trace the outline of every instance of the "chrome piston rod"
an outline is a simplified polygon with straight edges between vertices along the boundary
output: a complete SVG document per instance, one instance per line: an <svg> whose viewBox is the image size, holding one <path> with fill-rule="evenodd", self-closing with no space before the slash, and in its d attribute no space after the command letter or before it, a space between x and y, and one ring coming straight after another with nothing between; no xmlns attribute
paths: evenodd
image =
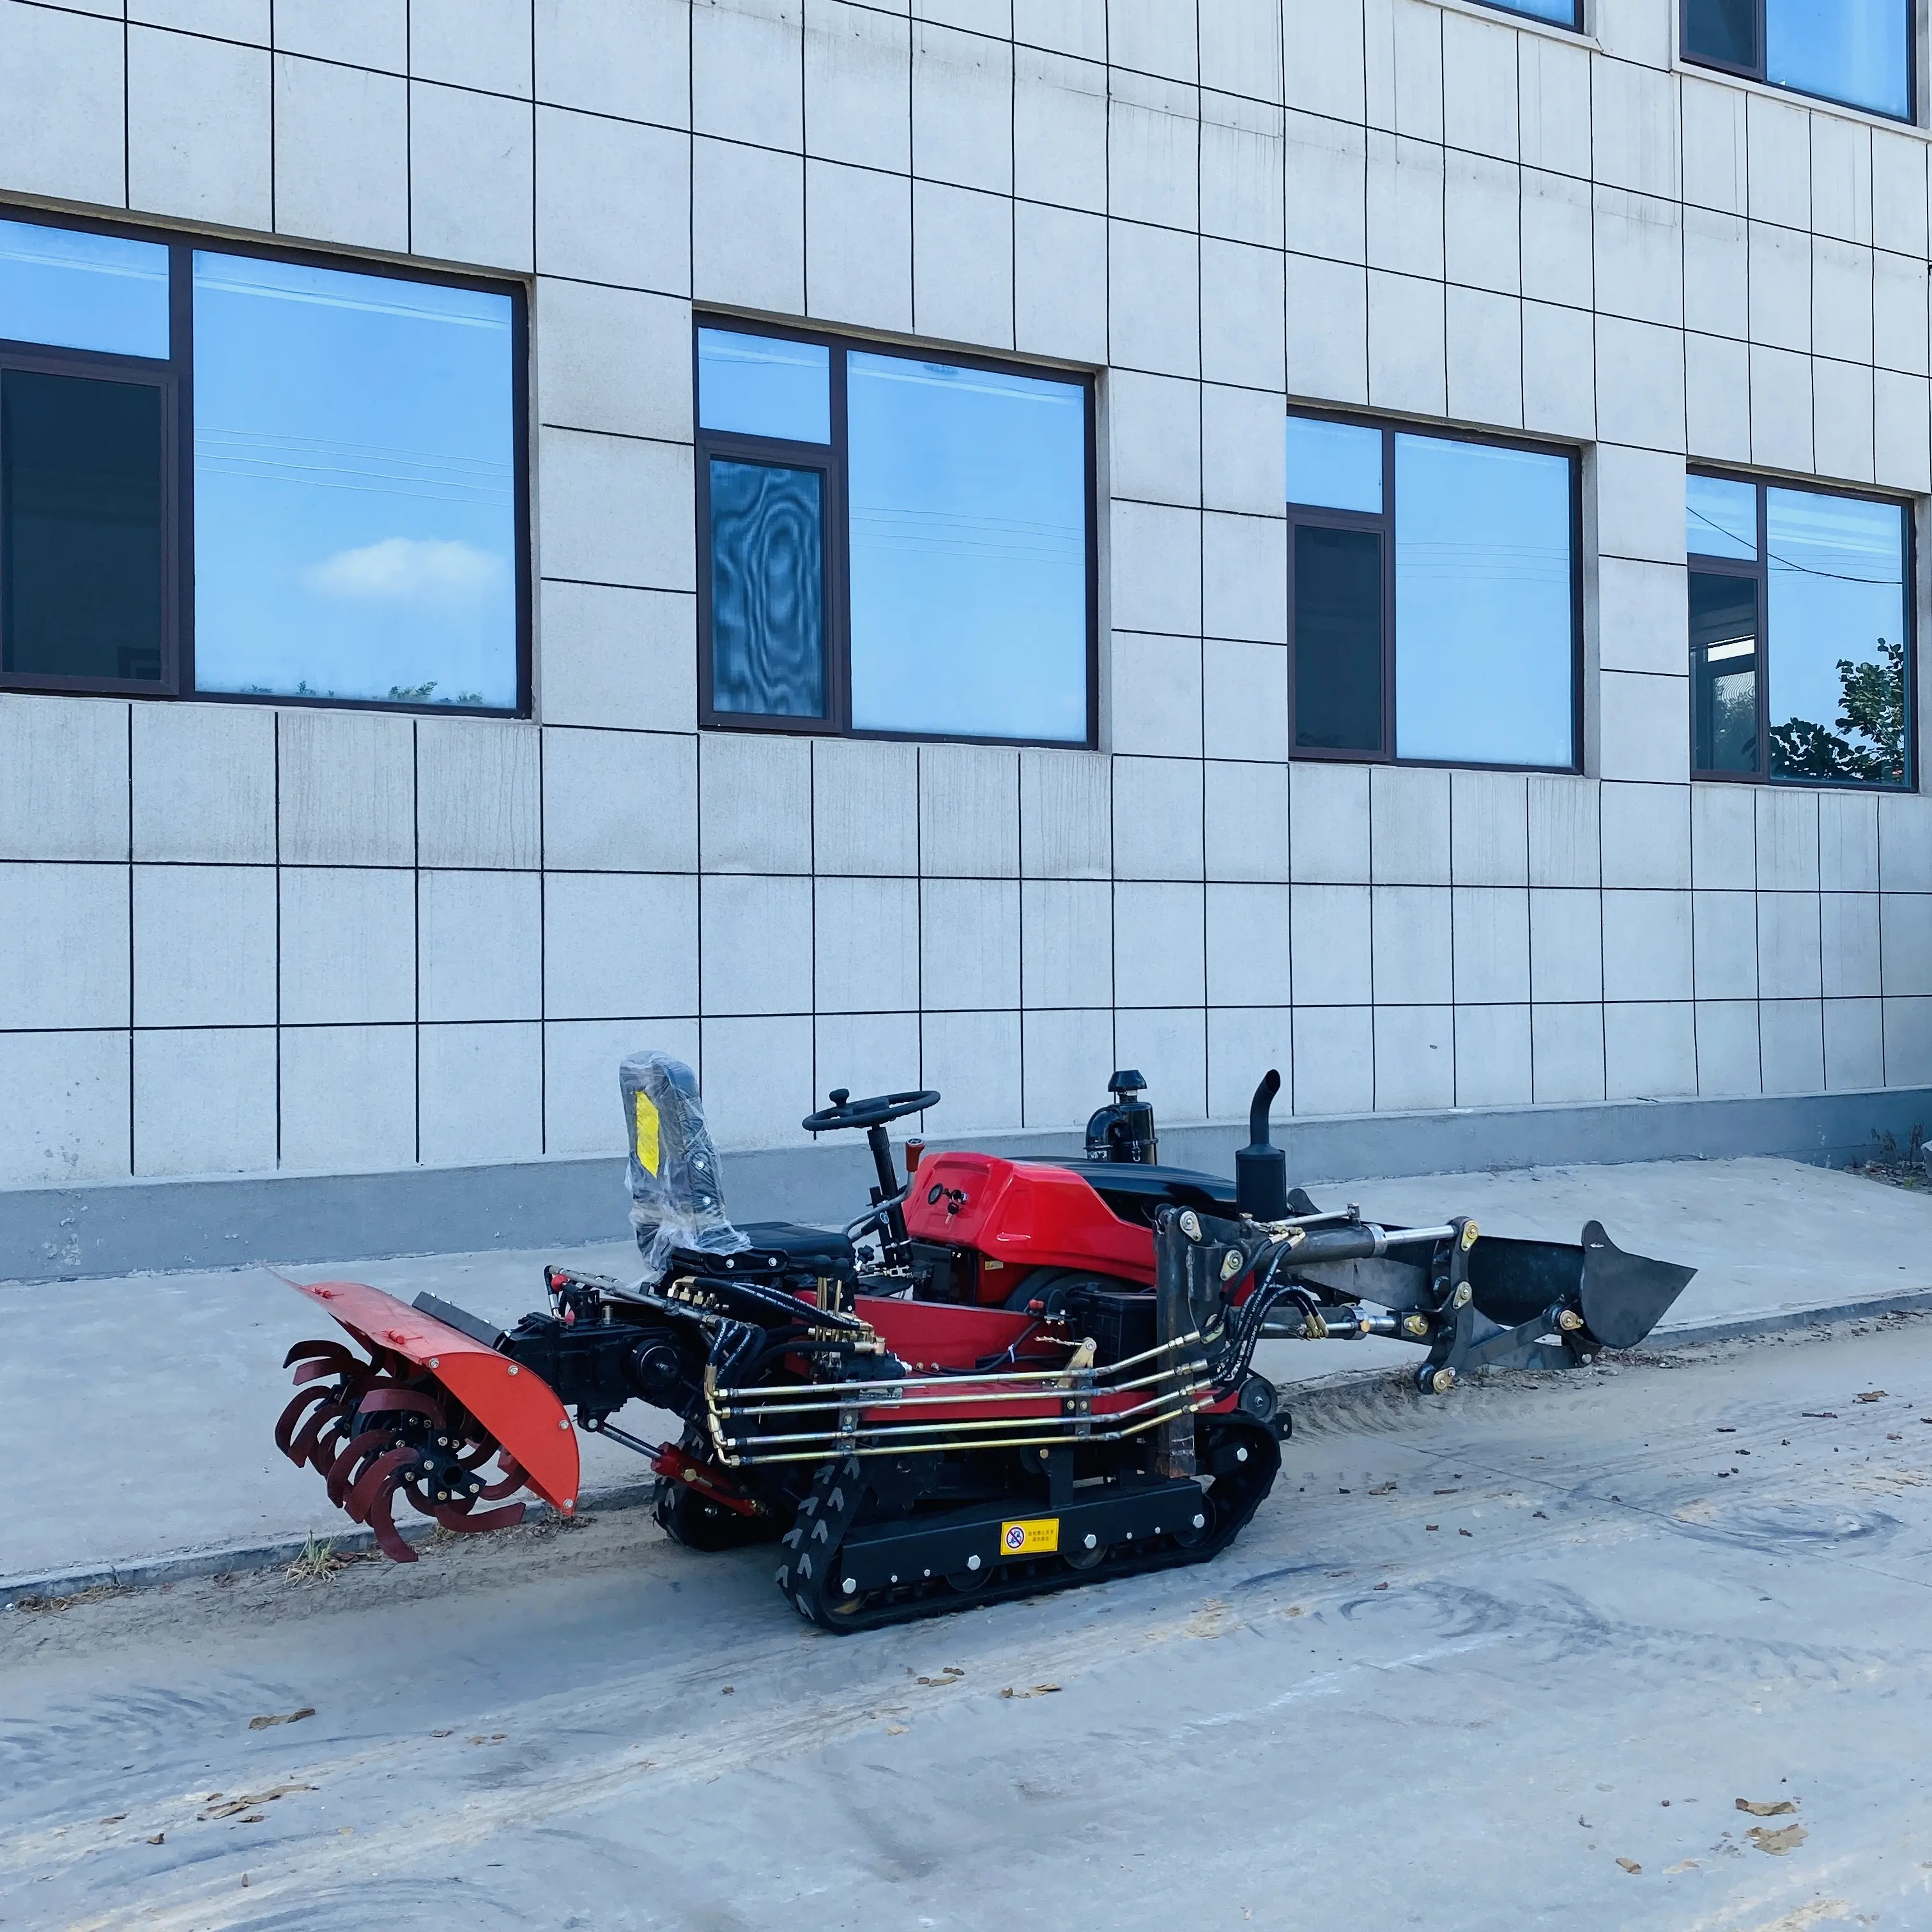
<svg viewBox="0 0 1932 1932"><path fill-rule="evenodd" d="M1262 1224L1263 1229L1291 1244L1288 1252L1294 1264L1370 1258L1383 1256L1392 1248L1425 1245L1460 1239L1467 1245L1474 1239L1475 1223L1471 1220L1460 1228L1453 1225L1425 1228L1393 1229L1366 1222L1310 1233L1288 1223Z"/></svg>

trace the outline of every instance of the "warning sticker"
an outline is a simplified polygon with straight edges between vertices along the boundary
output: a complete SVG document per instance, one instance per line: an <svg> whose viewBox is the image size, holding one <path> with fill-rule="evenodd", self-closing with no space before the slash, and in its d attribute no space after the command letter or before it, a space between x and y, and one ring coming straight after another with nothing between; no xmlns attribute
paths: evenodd
<svg viewBox="0 0 1932 1932"><path fill-rule="evenodd" d="M660 1115L657 1106L641 1089L634 1094L634 1142L636 1157L640 1165L654 1178L658 1174L660 1158Z"/></svg>
<svg viewBox="0 0 1932 1932"><path fill-rule="evenodd" d="M1060 1521L1056 1518L1005 1521L1001 1526L1001 1554L1008 1558L1058 1551Z"/></svg>

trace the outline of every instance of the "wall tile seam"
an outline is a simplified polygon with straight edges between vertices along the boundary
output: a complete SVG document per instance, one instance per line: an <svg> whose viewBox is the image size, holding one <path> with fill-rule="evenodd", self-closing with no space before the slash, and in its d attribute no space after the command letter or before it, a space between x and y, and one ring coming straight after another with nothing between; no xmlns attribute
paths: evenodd
<svg viewBox="0 0 1932 1932"><path fill-rule="evenodd" d="M536 430L593 436L610 441L642 444L687 451L694 448L697 434L683 436L610 428L596 425L541 419L532 425ZM662 291L628 290L626 291L662 294ZM672 298L691 302L689 296ZM623 285L602 284L606 287L619 288Z"/></svg>
<svg viewBox="0 0 1932 1932"><path fill-rule="evenodd" d="M593 589L644 592L653 596L678 596L695 599L696 590L690 586L671 586L641 583L631 583L538 572L534 580L538 584L555 584ZM648 730L658 735L668 735L662 728L586 724L549 728L557 728ZM523 724L542 722L540 718L501 713L502 722ZM676 735L694 735L694 732Z"/></svg>
<svg viewBox="0 0 1932 1932"><path fill-rule="evenodd" d="M1516 170L1519 173L1544 176L1594 185L1613 186L1589 172L1575 173L1562 167L1523 159L1520 154L1506 156L1448 140L1419 135L1379 124L1324 113L1316 110L1291 107L1286 111L1300 122L1318 122L1334 129L1376 134L1440 152L1498 164ZM1675 197L1654 196L1645 190L1617 190L1642 194L1648 199L1671 200ZM1294 142L1291 133L1284 137L1292 145L1306 146L1310 143Z"/></svg>
<svg viewBox="0 0 1932 1932"><path fill-rule="evenodd" d="M1319 1000L1120 1002L1109 1009L1088 1001L1038 1000L1018 1005L870 1007L666 1008L641 1015L628 1006L585 1013L548 1011L506 1018L296 1021L116 1022L40 1027L0 1027L0 1038L49 1038L96 1035L203 1034L320 1034L368 1030L433 1032L466 1028L578 1025L638 1020L848 1019L910 1018L922 1013L1030 1014L1073 1012L1196 1012L1452 1011L1534 1006L1586 1011L1605 1006L1875 1006L1882 1004L1932 1004L1932 994L1921 993L1841 993L1700 994L1687 993L1582 1000L1545 997L1462 998L1428 1000Z"/></svg>
<svg viewBox="0 0 1932 1932"><path fill-rule="evenodd" d="M1257 384L1195 374L1179 374L1172 369L1148 367L1128 362L1112 361L1103 364L1078 365L1108 376L1126 375L1185 383L1202 388L1232 391L1244 395L1288 400L1294 393L1284 387ZM1114 490L1108 500L1148 502L1163 507L1172 507L1158 500L1136 497ZM1349 406L1329 402L1322 406L1330 409Z"/></svg>
<svg viewBox="0 0 1932 1932"><path fill-rule="evenodd" d="M1115 491L1107 498L1108 503L1156 509L1178 509L1192 514L1262 524L1285 522L1287 514L1286 501L1280 512L1205 505L1197 500L1184 501ZM1246 392L1272 400L1286 393L1270 389ZM1153 372L1132 371L1126 373L1146 374Z"/></svg>
<svg viewBox="0 0 1932 1932"><path fill-rule="evenodd" d="M226 34L202 28L127 18L123 23L129 32L233 47L265 56L272 61L287 60L401 82L409 87L432 86L448 92L535 106L631 124L658 126L674 134L688 134L688 129L548 100L526 92L488 88L411 70L316 53L308 50ZM58 7L45 0L14 0L14 3L92 20L113 19L86 10Z"/></svg>

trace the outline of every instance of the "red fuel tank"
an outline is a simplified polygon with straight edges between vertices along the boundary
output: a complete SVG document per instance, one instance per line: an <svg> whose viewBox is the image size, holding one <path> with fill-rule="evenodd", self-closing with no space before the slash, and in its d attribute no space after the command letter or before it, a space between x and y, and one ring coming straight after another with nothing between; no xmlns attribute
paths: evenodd
<svg viewBox="0 0 1932 1932"><path fill-rule="evenodd" d="M973 1250L1018 1274L1036 1268L1076 1268L1119 1276L1151 1287L1156 1277L1152 1232L1120 1219L1076 1170L968 1152L946 1152L922 1161L904 1209L908 1232L915 1238Z"/></svg>

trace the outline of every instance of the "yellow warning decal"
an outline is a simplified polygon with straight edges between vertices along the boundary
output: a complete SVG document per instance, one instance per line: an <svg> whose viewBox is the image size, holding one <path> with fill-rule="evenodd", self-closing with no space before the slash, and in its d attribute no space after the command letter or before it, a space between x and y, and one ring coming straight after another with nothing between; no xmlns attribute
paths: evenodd
<svg viewBox="0 0 1932 1932"><path fill-rule="evenodd" d="M660 1118L658 1108L644 1092L640 1090L634 1096L635 1154L639 1164L654 1178L658 1174L660 1157Z"/></svg>
<svg viewBox="0 0 1932 1932"><path fill-rule="evenodd" d="M1002 1523L1000 1534L1001 1555L1008 1558L1058 1551L1060 1520L1054 1518L1008 1521Z"/></svg>

